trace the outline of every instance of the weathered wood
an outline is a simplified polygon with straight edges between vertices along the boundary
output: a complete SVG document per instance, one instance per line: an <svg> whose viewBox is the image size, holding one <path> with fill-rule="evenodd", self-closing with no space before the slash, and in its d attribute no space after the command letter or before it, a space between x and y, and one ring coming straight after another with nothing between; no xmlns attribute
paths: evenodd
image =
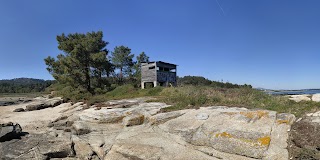
<svg viewBox="0 0 320 160"><path fill-rule="evenodd" d="M159 61L155 62L143 63L141 65L141 86L143 89L145 85L144 84L148 82L152 82L155 84L164 85L162 86L167 86L170 84L174 86L176 85L176 71L177 65Z"/></svg>
<svg viewBox="0 0 320 160"><path fill-rule="evenodd" d="M141 68L141 81L144 82L151 82L156 81L156 63L142 63ZM154 69L149 69L152 68Z"/></svg>

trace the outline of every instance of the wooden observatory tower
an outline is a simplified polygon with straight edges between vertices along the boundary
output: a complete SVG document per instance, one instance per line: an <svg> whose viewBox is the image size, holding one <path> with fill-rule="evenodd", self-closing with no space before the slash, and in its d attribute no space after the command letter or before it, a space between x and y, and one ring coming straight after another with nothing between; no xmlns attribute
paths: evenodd
<svg viewBox="0 0 320 160"><path fill-rule="evenodd" d="M176 79L177 73L177 65L160 61L156 61L152 62L142 62L141 65L141 88L144 89L147 83L151 83L153 87L155 87L159 85L162 86L176 86L177 82L177 77Z"/></svg>

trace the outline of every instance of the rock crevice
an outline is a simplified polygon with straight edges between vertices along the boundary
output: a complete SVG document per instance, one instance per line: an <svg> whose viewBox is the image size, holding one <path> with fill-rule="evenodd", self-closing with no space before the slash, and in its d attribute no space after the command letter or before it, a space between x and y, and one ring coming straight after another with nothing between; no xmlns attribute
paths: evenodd
<svg viewBox="0 0 320 160"><path fill-rule="evenodd" d="M71 104L65 103L56 106L59 110L59 116L51 120L47 126L47 130L40 134L33 133L28 135L22 136L21 139L13 139L1 142L2 151L0 158L43 159L68 158L69 159L102 159L109 160L118 159L145 159L156 160L160 159L164 160L179 159L226 159L252 160L255 159L273 159L277 160L288 159L287 141L288 139L288 131L296 118L290 114L278 114L274 111L262 110L249 110L244 108L217 106L183 110L165 113L160 113L161 109L170 106L163 103L147 103L140 99L128 99L130 100L111 101L99 106L86 106L82 103ZM5 133L1 130L0 139ZM14 130L12 126L6 132ZM39 110L34 110L33 113L39 112Z"/></svg>

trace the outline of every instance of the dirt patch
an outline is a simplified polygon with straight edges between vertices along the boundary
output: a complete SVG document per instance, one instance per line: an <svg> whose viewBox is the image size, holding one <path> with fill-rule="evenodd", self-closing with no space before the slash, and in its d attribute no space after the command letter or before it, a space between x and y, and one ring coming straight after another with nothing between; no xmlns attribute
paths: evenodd
<svg viewBox="0 0 320 160"><path fill-rule="evenodd" d="M293 124L291 129L289 142L289 146L288 151L289 149L290 156L292 159L307 160L319 160L320 158L320 124L318 123L311 122L311 120L306 118L301 121L297 122Z"/></svg>

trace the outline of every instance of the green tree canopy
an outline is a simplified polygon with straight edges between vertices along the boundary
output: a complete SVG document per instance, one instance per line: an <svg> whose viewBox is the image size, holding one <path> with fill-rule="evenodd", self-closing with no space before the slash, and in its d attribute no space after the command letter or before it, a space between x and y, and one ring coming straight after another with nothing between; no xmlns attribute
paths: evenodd
<svg viewBox="0 0 320 160"><path fill-rule="evenodd" d="M128 74L132 73L132 68L134 64L133 59L134 55L132 54L131 53L131 49L127 47L123 46L117 46L114 48L114 52L112 52L111 59L114 66L120 70L120 80L122 80L124 74Z"/></svg>
<svg viewBox="0 0 320 160"><path fill-rule="evenodd" d="M136 58L137 60L134 66L135 71L135 75L136 79L140 82L141 78L140 80L141 76L141 63L144 62L149 62L149 57L144 53L146 52L143 52L139 54Z"/></svg>
<svg viewBox="0 0 320 160"><path fill-rule="evenodd" d="M100 31L96 32L89 32L85 34L77 33L67 35L63 34L58 36L57 35L58 47L63 53L58 55L56 59L50 56L45 59L45 62L47 66L47 69L59 83L67 84L75 88L81 88L92 93L92 85L91 83L94 77L98 83L98 87L102 87L102 78L103 76L112 72L112 66L107 57L108 52L105 48L108 43L103 40L103 33Z"/></svg>
<svg viewBox="0 0 320 160"><path fill-rule="evenodd" d="M140 66L141 62L149 62L149 57L144 53L146 52L142 52L136 57L137 61L137 65L138 63Z"/></svg>

